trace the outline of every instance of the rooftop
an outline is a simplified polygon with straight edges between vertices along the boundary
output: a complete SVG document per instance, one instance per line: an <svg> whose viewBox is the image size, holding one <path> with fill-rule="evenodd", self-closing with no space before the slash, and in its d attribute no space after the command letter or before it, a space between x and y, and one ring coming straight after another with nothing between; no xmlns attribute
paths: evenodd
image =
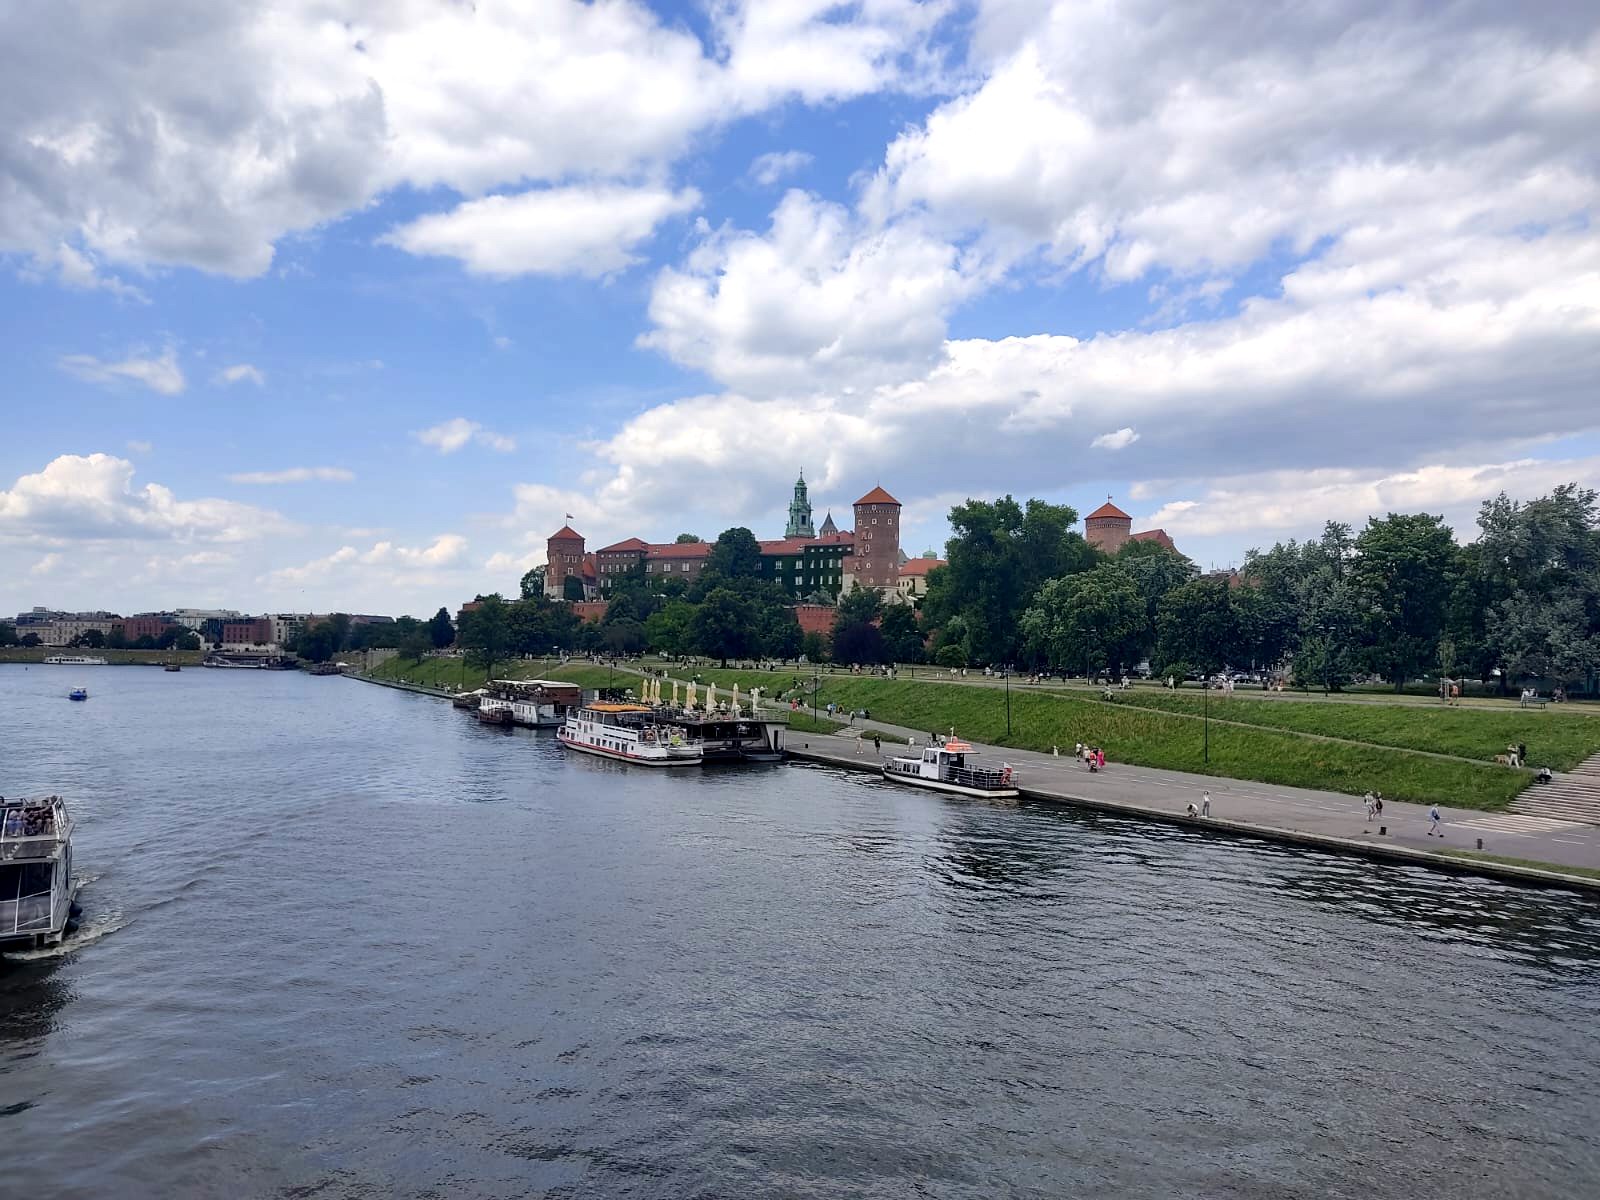
<svg viewBox="0 0 1600 1200"><path fill-rule="evenodd" d="M703 558L708 556L712 548L711 543L701 542L685 543L650 544L647 548L647 556L652 559L682 559Z"/></svg>
<svg viewBox="0 0 1600 1200"><path fill-rule="evenodd" d="M873 504L891 504L897 506L901 503L880 486L877 486L855 502L856 505Z"/></svg>
<svg viewBox="0 0 1600 1200"><path fill-rule="evenodd" d="M563 525L563 527L555 533L551 535L549 540L583 540L582 535L573 530L569 525Z"/></svg>
<svg viewBox="0 0 1600 1200"><path fill-rule="evenodd" d="M598 553L634 551L646 551L650 549L650 545L637 537L631 537L623 541L601 548Z"/></svg>
<svg viewBox="0 0 1600 1200"><path fill-rule="evenodd" d="M900 566L900 576L924 576L934 568L947 566L948 562L942 559L922 557L910 559Z"/></svg>
<svg viewBox="0 0 1600 1200"><path fill-rule="evenodd" d="M1108 500L1107 502L1089 514L1085 519L1090 520L1109 518L1131 520L1130 516Z"/></svg>

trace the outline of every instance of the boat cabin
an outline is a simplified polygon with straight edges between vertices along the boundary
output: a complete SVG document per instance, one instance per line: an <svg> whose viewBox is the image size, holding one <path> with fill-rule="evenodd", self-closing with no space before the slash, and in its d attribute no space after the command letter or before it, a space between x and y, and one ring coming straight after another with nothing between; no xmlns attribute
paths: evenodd
<svg viewBox="0 0 1600 1200"><path fill-rule="evenodd" d="M60 796L32 799L0 797L0 946L22 942L34 944L58 939L67 923L72 902L71 845L72 823Z"/></svg>

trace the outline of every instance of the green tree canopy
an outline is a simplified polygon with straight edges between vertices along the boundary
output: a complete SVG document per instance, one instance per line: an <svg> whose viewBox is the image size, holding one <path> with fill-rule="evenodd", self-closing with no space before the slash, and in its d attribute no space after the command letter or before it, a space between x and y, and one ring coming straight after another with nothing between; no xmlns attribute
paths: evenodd
<svg viewBox="0 0 1600 1200"><path fill-rule="evenodd" d="M427 632L432 646L437 649L442 649L452 645L455 639L455 629L447 609L441 606L428 623Z"/></svg>
<svg viewBox="0 0 1600 1200"><path fill-rule="evenodd" d="M1231 587L1225 578L1203 577L1173 590L1164 597L1158 609L1156 656L1159 664L1184 663L1208 674L1242 659L1238 625L1231 599Z"/></svg>
<svg viewBox="0 0 1600 1200"><path fill-rule="evenodd" d="M1356 541L1351 580L1365 623L1367 661L1398 688L1434 663L1459 563L1459 554L1451 532L1440 515L1392 513L1382 519L1372 518Z"/></svg>
<svg viewBox="0 0 1600 1200"><path fill-rule="evenodd" d="M510 617L507 603L497 593L479 598L472 608L463 607L457 618L457 642L464 651L468 663L483 669L492 676L496 664L504 660L509 652L510 630Z"/></svg>
<svg viewBox="0 0 1600 1200"><path fill-rule="evenodd" d="M727 581L758 578L760 572L760 546L753 533L746 527L732 527L719 535L708 556L705 570Z"/></svg>
<svg viewBox="0 0 1600 1200"><path fill-rule="evenodd" d="M755 652L757 637L754 606L747 598L731 588L725 587L711 591L698 607L690 623L690 636L695 652L718 658L725 663L728 658L746 656Z"/></svg>
<svg viewBox="0 0 1600 1200"><path fill-rule="evenodd" d="M1052 666L1066 669L1110 667L1117 671L1133 666L1143 656L1149 629L1145 598L1131 573L1121 563L1104 563L1094 569L1047 582L1023 616L1022 629L1027 652Z"/></svg>

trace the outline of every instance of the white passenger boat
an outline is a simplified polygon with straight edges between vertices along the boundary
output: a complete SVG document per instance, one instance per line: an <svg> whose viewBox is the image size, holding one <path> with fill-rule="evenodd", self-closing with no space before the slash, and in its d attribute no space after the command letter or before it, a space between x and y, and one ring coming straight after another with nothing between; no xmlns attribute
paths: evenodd
<svg viewBox="0 0 1600 1200"><path fill-rule="evenodd" d="M99 666L108 665L108 660L103 657L95 656L71 655L49 655L42 660L45 665Z"/></svg>
<svg viewBox="0 0 1600 1200"><path fill-rule="evenodd" d="M942 745L925 747L920 758L901 756L887 758L882 767L884 779L939 791L992 799L1010 799L1020 795L1013 783L1013 772L1009 765L991 767L975 765L972 745L952 738Z"/></svg>
<svg viewBox="0 0 1600 1200"><path fill-rule="evenodd" d="M71 854L72 823L64 801L58 795L36 799L0 797L0 950L33 947L57 942L72 929L75 912Z"/></svg>
<svg viewBox="0 0 1600 1200"><path fill-rule="evenodd" d="M598 701L588 705L570 709L557 735L558 740L571 749L601 757L645 765L666 767L699 765L704 757L700 743L687 738L682 727L658 720L655 710L646 705Z"/></svg>
<svg viewBox="0 0 1600 1200"><path fill-rule="evenodd" d="M540 680L502 680L491 680L480 692L479 704L480 718L489 723L500 723L504 719L494 715L504 711L510 712L510 723L531 728L557 728L563 724L568 710L581 704L581 689L579 685L556 681Z"/></svg>

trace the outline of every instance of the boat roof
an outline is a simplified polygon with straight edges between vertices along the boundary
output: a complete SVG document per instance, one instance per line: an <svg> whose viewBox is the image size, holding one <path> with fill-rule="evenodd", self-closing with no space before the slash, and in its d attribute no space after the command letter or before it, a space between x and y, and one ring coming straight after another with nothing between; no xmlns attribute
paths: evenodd
<svg viewBox="0 0 1600 1200"><path fill-rule="evenodd" d="M965 752L973 750L972 744L956 739L950 739L943 743L940 748L941 749L952 752Z"/></svg>
<svg viewBox="0 0 1600 1200"><path fill-rule="evenodd" d="M612 702L595 702L585 706L591 710L606 713L647 713L652 711L648 705Z"/></svg>

